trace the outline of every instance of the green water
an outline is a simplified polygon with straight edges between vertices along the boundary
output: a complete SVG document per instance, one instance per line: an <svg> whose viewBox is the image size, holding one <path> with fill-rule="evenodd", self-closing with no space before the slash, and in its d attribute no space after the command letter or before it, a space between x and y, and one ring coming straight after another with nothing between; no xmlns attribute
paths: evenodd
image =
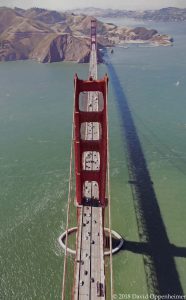
<svg viewBox="0 0 186 300"><path fill-rule="evenodd" d="M153 189L156 195L156 200L159 206L162 220L166 229L169 242L178 248L171 255L175 261L175 266L182 289L186 294L186 239L184 231L186 227L185 213L186 207L185 197L186 189L185 183L186 177L186 157L185 153L186 145L186 70L185 54L186 46L184 38L185 30L182 24L163 24L163 30L173 35L175 39L175 46L167 48L163 47L155 48L135 47L131 46L128 50L120 48L115 50L115 54L110 58L118 77L111 80L113 84L120 83L120 88L115 91L114 98L120 97L123 102L121 90L124 92L142 148L153 185ZM115 123L111 121L111 152L113 172L112 187L112 212L113 226L123 233L126 239L130 241L140 241L136 232L136 224L135 213L133 209L131 193L127 181L129 177L125 161L127 144L123 132L123 122L120 118L126 118L121 114L120 107L115 113ZM114 258L115 278L115 289L121 293L133 293L142 294L149 291L142 261L142 255L130 252L125 252ZM149 211L152 216L152 222L160 221L160 215ZM115 110L115 102L111 103L110 118ZM158 235L153 242L157 242L156 248L163 246L159 242ZM119 130L120 125L120 143L118 138ZM164 261L161 261L160 265L164 266ZM168 290L164 286L161 290ZM139 251L139 245L135 250ZM165 259L166 255L160 257ZM143 199L148 201L153 199ZM167 250L162 248L162 252Z"/></svg>
<svg viewBox="0 0 186 300"><path fill-rule="evenodd" d="M88 65L67 64L40 64L33 62L0 63L0 224L0 267L1 273L0 299L6 300L45 299L60 299L63 267L63 253L58 244L57 238L65 230L66 212L73 99L73 75L77 72L80 78L87 78ZM131 47L127 49L118 48L110 59L120 82L120 90L115 90L116 79L110 73L109 99L110 145L111 167L112 222L112 227L125 237L127 241L141 243L138 228L128 171L127 143L124 133L122 116L116 101L118 96L122 98L121 90L124 92L135 126L153 185L153 187L170 243L175 245L177 250L172 254L183 291L186 293L186 237L185 233L186 223L185 215L186 207L185 197L186 191L186 91L185 30L183 24L158 25L175 36L175 47L155 48ZM114 280L115 293L129 293L144 294L149 292L145 270L143 251L138 247L121 252L113 258ZM99 65L100 76L111 70L105 65ZM75 222L72 216L71 223Z"/></svg>

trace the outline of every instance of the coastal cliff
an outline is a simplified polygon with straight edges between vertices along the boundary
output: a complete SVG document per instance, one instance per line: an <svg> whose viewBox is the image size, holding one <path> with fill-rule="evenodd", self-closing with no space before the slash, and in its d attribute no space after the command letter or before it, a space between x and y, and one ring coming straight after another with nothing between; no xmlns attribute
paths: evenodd
<svg viewBox="0 0 186 300"><path fill-rule="evenodd" d="M78 15L65 13L61 13L44 9L36 8L25 10L18 8L13 9L4 7L0 7L0 61L22 60L33 59L44 63L48 62L71 61L85 63L89 61L90 51L90 24L93 17L84 15ZM99 49L124 43L132 43L137 42L152 43L158 45L171 45L172 41L171 37L167 35L159 35L155 29L149 30L143 27L139 27L133 29L126 27L117 26L111 23L104 23L97 20L98 50L98 58L99 62L103 62L102 55Z"/></svg>
<svg viewBox="0 0 186 300"><path fill-rule="evenodd" d="M36 59L41 62L52 62L67 61L88 62L89 60L90 51L89 46L89 40L82 38L77 38L69 34L61 34L59 35L53 34L41 40L41 41L34 49L32 53L31 58Z"/></svg>

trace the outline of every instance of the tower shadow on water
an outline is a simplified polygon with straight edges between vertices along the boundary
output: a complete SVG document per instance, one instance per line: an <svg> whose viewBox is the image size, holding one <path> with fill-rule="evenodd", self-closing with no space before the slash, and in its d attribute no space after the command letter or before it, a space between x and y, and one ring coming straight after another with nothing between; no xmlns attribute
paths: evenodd
<svg viewBox="0 0 186 300"><path fill-rule="evenodd" d="M164 222L162 218L158 202L146 161L137 131L133 119L125 94L117 74L112 64L108 63L109 76L116 96L117 105L120 116L123 129L123 138L126 145L127 151L128 167L130 180L129 181L132 191L137 221L140 240L140 245L141 251L137 252L143 254L144 265L145 269L148 291L157 294L163 295L170 294L183 295L183 292L178 273L176 267L172 251L172 246L169 241Z"/></svg>

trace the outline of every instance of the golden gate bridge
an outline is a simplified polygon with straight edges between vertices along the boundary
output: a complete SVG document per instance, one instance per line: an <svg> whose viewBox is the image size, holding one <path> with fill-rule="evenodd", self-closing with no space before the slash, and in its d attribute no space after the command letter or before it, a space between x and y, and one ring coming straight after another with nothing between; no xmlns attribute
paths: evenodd
<svg viewBox="0 0 186 300"><path fill-rule="evenodd" d="M108 95L108 76L106 75L101 79L97 79L97 53L96 20L91 20L91 32L89 76L88 80L80 80L76 74L74 80L74 106L72 136L70 166L69 193L67 211L67 222L66 231L60 236L59 241L65 251L62 290L62 300L67 299L67 265L68 255L75 255L74 264L74 268L73 287L71 293L72 300L81 300L112 299L113 289L113 285L112 254L117 252L123 246L123 239L115 232L111 230L110 192L109 165L109 142L107 101ZM69 213L71 197L72 183L72 173L73 147L74 149L75 175L75 203L77 211L77 227L73 228L69 228ZM109 255L109 293L106 293L105 255ZM68 247L68 236L75 231L76 233L76 250L73 250ZM112 236L114 236L119 242L116 248L112 249ZM104 228L106 215L108 216L108 228Z"/></svg>

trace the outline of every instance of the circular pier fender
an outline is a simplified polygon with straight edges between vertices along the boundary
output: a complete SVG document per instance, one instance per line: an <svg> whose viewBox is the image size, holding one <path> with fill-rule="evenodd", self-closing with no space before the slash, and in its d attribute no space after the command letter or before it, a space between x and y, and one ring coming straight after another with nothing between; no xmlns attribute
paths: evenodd
<svg viewBox="0 0 186 300"><path fill-rule="evenodd" d="M112 254L116 254L122 248L124 243L124 239L122 238L120 234L113 230L111 230L112 236L116 238L119 242L117 246L114 248L112 248ZM62 248L69 253L73 255L77 254L76 253L76 250L74 250L68 247L66 250L66 248L65 239L66 241L67 231L65 231L58 239L58 241ZM77 227L73 227L73 228L68 229L68 235L72 234L77 231ZM104 256L109 256L110 254L110 250L104 252ZM103 229L107 232L110 232L109 228L107 228Z"/></svg>

